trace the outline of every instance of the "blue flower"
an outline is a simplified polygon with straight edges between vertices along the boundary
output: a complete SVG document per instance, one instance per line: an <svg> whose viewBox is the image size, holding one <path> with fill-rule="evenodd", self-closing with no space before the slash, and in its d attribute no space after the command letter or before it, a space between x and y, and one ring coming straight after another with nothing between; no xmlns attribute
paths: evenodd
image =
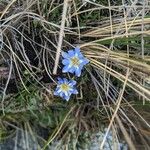
<svg viewBox="0 0 150 150"><path fill-rule="evenodd" d="M75 86L76 85L76 81L72 80L67 80L66 78L60 79L62 78L58 78L57 86L54 92L54 96L55 95L59 96L68 101L70 98L71 94L78 94L78 92Z"/></svg>
<svg viewBox="0 0 150 150"><path fill-rule="evenodd" d="M81 48L77 47L73 50L69 50L68 53L64 52L62 52L62 55L64 59L63 58L62 62L64 66L63 70L61 71L65 73L66 72L75 73L75 75L79 77L81 75L81 71L84 65L85 65L90 61L84 57L80 51L80 49Z"/></svg>

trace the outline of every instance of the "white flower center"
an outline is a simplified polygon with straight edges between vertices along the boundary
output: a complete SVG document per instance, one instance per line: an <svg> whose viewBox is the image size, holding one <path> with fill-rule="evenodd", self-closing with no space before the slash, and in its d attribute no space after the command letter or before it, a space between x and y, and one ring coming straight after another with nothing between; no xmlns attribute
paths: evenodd
<svg viewBox="0 0 150 150"><path fill-rule="evenodd" d="M80 61L77 57L73 57L72 56L71 61L72 66L77 66L75 67L79 66L80 62Z"/></svg>
<svg viewBox="0 0 150 150"><path fill-rule="evenodd" d="M64 83L65 84L61 84L60 87L63 92L67 92L70 88L70 86L69 85Z"/></svg>

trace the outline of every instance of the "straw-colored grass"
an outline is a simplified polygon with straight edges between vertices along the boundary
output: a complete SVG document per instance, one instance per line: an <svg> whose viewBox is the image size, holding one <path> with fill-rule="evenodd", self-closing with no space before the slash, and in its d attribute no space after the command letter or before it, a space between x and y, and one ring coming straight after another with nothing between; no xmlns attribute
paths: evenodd
<svg viewBox="0 0 150 150"><path fill-rule="evenodd" d="M61 146L55 149L74 149L86 147L92 134L100 131L104 132L104 136L102 140L98 145L99 149L103 149L107 140L107 136L111 130L114 141L121 142L125 140L130 149L139 149L139 143L143 149L150 149L149 135L150 131L149 108L150 94L150 37L150 18L149 16L150 4L148 0L142 1L134 0L136 1L111 1L87 0L83 1L73 0L64 1L56 0L0 0L0 75L1 79L0 128L0 137L1 141L16 138L14 149L16 150L19 143L19 136L23 141L25 149L32 149L31 141L35 143L37 149L51 149L50 146L59 141ZM52 95L56 85L56 76L71 78L69 74L61 74L61 50L66 51L76 46L80 46L82 53L91 61L84 70L80 78L76 78L78 85L79 94L71 98L69 102L65 102L61 99ZM116 149L116 142L114 142L111 147ZM108 130L104 131L105 127ZM41 134L45 131L44 135Z"/></svg>

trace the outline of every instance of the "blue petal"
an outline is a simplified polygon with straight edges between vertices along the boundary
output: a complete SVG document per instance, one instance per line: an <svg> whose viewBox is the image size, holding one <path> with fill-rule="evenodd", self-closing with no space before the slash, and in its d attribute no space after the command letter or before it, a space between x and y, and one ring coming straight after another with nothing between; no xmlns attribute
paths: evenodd
<svg viewBox="0 0 150 150"><path fill-rule="evenodd" d="M69 83L70 86L72 86L76 85L76 81L75 80L71 80Z"/></svg>
<svg viewBox="0 0 150 150"><path fill-rule="evenodd" d="M72 57L75 55L75 54L73 50L69 50L68 53L69 56Z"/></svg>
<svg viewBox="0 0 150 150"><path fill-rule="evenodd" d="M67 65L63 67L62 72L64 73L68 72L70 68L69 65Z"/></svg>
<svg viewBox="0 0 150 150"><path fill-rule="evenodd" d="M67 59L63 59L62 62L63 65L69 65L70 61Z"/></svg>
<svg viewBox="0 0 150 150"><path fill-rule="evenodd" d="M64 96L68 96L68 92L66 92L68 91L64 92Z"/></svg>
<svg viewBox="0 0 150 150"><path fill-rule="evenodd" d="M78 94L78 92L75 88L72 93L74 94Z"/></svg>
<svg viewBox="0 0 150 150"><path fill-rule="evenodd" d="M85 64L81 63L78 68L81 70L83 69L84 65Z"/></svg>
<svg viewBox="0 0 150 150"><path fill-rule="evenodd" d="M78 67L75 71L76 76L79 77L81 74L81 69L79 68Z"/></svg>
<svg viewBox="0 0 150 150"><path fill-rule="evenodd" d="M69 90L68 92L71 94L69 95L71 95L74 89L73 90L73 85Z"/></svg>
<svg viewBox="0 0 150 150"><path fill-rule="evenodd" d="M60 94L56 91L54 91L54 95L58 95Z"/></svg>
<svg viewBox="0 0 150 150"><path fill-rule="evenodd" d="M80 49L81 48L77 47L75 49L75 56L76 56L80 59L84 58L84 57L80 51Z"/></svg>
<svg viewBox="0 0 150 150"><path fill-rule="evenodd" d="M57 87L54 92L54 95L59 95L61 91L60 87Z"/></svg>
<svg viewBox="0 0 150 150"><path fill-rule="evenodd" d="M67 102L70 98L70 96L65 96L63 97Z"/></svg>
<svg viewBox="0 0 150 150"><path fill-rule="evenodd" d="M56 83L61 84L63 83L63 80L62 79L58 77L57 80L59 81Z"/></svg>
<svg viewBox="0 0 150 150"><path fill-rule="evenodd" d="M71 93L70 95L65 95L63 92L60 94L60 98L61 97L66 100L68 101L70 97Z"/></svg>
<svg viewBox="0 0 150 150"><path fill-rule="evenodd" d="M84 56L80 53L78 53L78 56L79 60L84 59Z"/></svg>
<svg viewBox="0 0 150 150"><path fill-rule="evenodd" d="M55 90L55 91L59 91L60 87L57 86Z"/></svg>
<svg viewBox="0 0 150 150"><path fill-rule="evenodd" d="M62 92L61 91L59 95L61 95L59 96L63 98L64 97L64 93Z"/></svg>
<svg viewBox="0 0 150 150"><path fill-rule="evenodd" d="M79 47L75 47L75 53L80 53L80 48Z"/></svg>
<svg viewBox="0 0 150 150"><path fill-rule="evenodd" d="M69 81L65 78L63 78L64 83L66 83L67 85L68 82Z"/></svg>
<svg viewBox="0 0 150 150"><path fill-rule="evenodd" d="M76 69L76 67L75 66L71 66L69 70L70 73L74 73Z"/></svg>
<svg viewBox="0 0 150 150"><path fill-rule="evenodd" d="M85 66L87 63L89 63L89 60L85 58L84 58L83 62Z"/></svg>
<svg viewBox="0 0 150 150"><path fill-rule="evenodd" d="M59 76L57 79L58 81L62 81L62 80Z"/></svg>
<svg viewBox="0 0 150 150"><path fill-rule="evenodd" d="M58 86L54 92L54 95L59 95L61 91L59 87Z"/></svg>
<svg viewBox="0 0 150 150"><path fill-rule="evenodd" d="M75 68L71 67L68 72L73 73L75 72Z"/></svg>
<svg viewBox="0 0 150 150"><path fill-rule="evenodd" d="M68 53L64 52L62 52L62 57L65 58L69 58L69 57Z"/></svg>

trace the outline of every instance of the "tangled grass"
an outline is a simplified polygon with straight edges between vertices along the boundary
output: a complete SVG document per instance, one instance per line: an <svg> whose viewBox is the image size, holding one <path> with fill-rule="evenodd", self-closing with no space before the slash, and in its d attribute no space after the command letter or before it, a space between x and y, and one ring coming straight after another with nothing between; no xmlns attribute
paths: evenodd
<svg viewBox="0 0 150 150"><path fill-rule="evenodd" d="M104 149L107 138L111 130L114 141L110 147L113 149L118 149L115 144L125 140L130 149L149 149L150 145L149 136L150 134L149 105L150 95L150 36L150 11L150 4L148 0L143 1L137 0L118 1L83 0L85 1L73 0L64 2L60 0L11 0L0 0L0 71L1 83L0 124L0 137L2 144L9 139L14 139L15 142L10 144L11 148L19 149L19 144L23 145L21 149L51 149L54 142L60 141L54 149L87 149L87 143L91 141L91 133L104 132L104 136L98 146L100 149ZM70 78L70 74L65 75L61 73L60 52L76 46L80 46L81 50L90 61L79 79L76 79L78 83L79 94L71 98L69 102L65 102L61 99L53 96L53 92L56 85L56 78L61 75Z"/></svg>

